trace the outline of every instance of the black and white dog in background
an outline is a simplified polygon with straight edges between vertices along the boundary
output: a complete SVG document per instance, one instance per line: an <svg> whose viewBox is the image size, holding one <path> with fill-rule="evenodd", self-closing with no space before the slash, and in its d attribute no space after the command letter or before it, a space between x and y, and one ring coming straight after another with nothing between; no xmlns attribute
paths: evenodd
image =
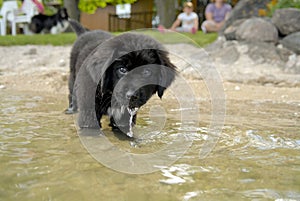
<svg viewBox="0 0 300 201"><path fill-rule="evenodd" d="M43 14L39 14L32 17L31 22L29 26L29 29L34 33L47 33L56 34L64 32L67 28L69 23L68 22L68 16L66 8L60 8L57 13L51 16L48 16Z"/></svg>

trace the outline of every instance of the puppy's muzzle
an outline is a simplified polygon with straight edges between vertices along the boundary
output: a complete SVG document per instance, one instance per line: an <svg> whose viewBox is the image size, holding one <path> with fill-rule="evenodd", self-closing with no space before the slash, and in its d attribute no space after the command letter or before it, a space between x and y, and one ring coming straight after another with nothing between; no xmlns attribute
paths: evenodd
<svg viewBox="0 0 300 201"><path fill-rule="evenodd" d="M137 102L139 102L139 98L137 94L131 91L127 91L129 92L126 92L125 96L127 100L128 101L129 101L128 107L132 109L132 108L136 108L139 107L139 103Z"/></svg>

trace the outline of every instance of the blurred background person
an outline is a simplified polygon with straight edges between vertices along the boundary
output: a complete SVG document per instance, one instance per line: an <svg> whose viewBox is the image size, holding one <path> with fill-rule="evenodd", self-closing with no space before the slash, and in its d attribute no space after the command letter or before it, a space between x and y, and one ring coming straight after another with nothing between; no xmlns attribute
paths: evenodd
<svg viewBox="0 0 300 201"><path fill-rule="evenodd" d="M198 29L198 15L194 12L193 11L193 4L190 2L185 2L184 5L183 12L179 14L176 20L172 25L170 29L171 30L173 31L184 32L196 33ZM161 31L163 31L165 28L161 25L157 28Z"/></svg>
<svg viewBox="0 0 300 201"><path fill-rule="evenodd" d="M201 28L204 33L215 32L219 32L223 26L225 22L225 20L229 17L230 11L231 13L232 8L230 4L226 3L226 0L212 0L212 3L208 4L208 5L205 10L205 16L206 20L202 23Z"/></svg>

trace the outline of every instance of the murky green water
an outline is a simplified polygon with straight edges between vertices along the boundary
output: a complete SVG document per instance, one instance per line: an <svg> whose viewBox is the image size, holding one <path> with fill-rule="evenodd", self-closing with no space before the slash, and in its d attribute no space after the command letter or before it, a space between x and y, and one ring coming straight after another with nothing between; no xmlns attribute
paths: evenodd
<svg viewBox="0 0 300 201"><path fill-rule="evenodd" d="M44 94L10 92L6 90L1 90L0 96L0 200L150 200L288 200L300 200L300 102L247 101L241 102L228 100L227 105L226 125L213 152L204 159L199 160L199 151L207 138L207 130L209 119L209 108L206 100L199 100L201 112L200 123L195 127L191 127L192 132L193 144L183 157L168 167L163 167L155 173L137 175L120 173L103 166L90 155L81 143L74 125L73 117L63 114L66 104L66 97L57 97ZM173 136L180 135L182 131L176 113L178 105L170 101L164 102L172 115L168 116L163 132L139 141L133 147L130 141L117 138L107 127L103 128L109 140L115 145L128 152L137 153L148 153L167 145ZM140 111L137 129L161 129L149 117L150 105L155 105L157 99ZM155 107L151 114L161 109Z"/></svg>

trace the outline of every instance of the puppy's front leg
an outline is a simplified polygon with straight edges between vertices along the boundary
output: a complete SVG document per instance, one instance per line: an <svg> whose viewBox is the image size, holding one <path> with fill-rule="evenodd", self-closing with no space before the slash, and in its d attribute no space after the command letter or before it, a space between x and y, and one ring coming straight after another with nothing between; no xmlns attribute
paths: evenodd
<svg viewBox="0 0 300 201"><path fill-rule="evenodd" d="M113 117L110 117L110 122L109 126L112 127L112 130L119 130L119 129L116 123L115 124L115 119L114 121Z"/></svg>
<svg viewBox="0 0 300 201"><path fill-rule="evenodd" d="M78 123L79 127L84 128L99 128L99 124L97 120L95 108L95 98L96 86L92 79L91 78L89 73L84 69L83 68L78 74L76 78L76 82L74 86L75 90L75 94L77 98L79 111L78 119Z"/></svg>
<svg viewBox="0 0 300 201"><path fill-rule="evenodd" d="M73 68L71 68L68 82L69 96L68 94L69 106L65 111L65 114L75 114L73 113L77 112L78 107L77 106L77 102L76 97L74 92L74 88L75 80L76 76Z"/></svg>

